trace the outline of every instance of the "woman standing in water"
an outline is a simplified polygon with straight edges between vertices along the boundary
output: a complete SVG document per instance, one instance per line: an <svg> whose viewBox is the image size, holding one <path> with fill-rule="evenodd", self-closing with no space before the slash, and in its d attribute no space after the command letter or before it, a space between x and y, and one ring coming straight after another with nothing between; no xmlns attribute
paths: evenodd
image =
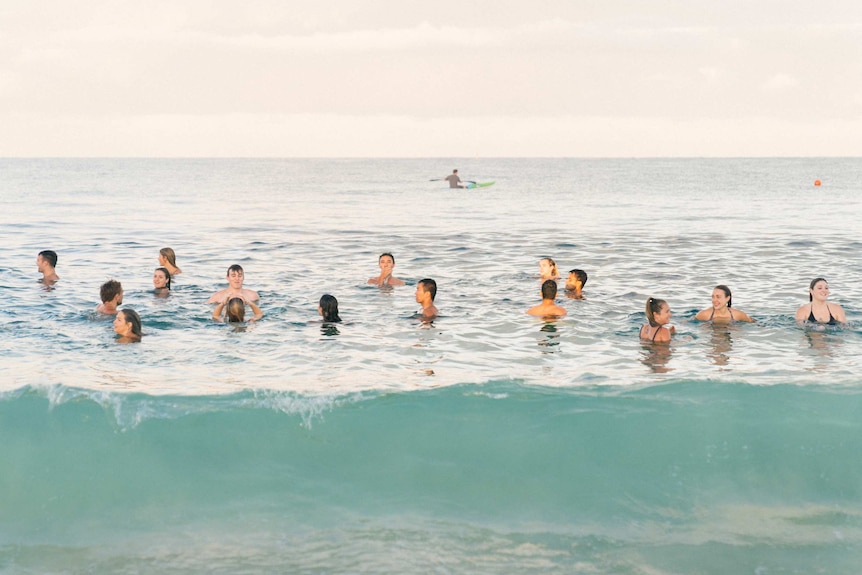
<svg viewBox="0 0 862 575"><path fill-rule="evenodd" d="M552 280L557 280L561 278L556 264L552 258L547 257L539 260L540 281Z"/></svg>
<svg viewBox="0 0 862 575"><path fill-rule="evenodd" d="M696 320L705 321L711 321L715 324L728 324L736 321L751 322L755 321L744 312L738 309L732 307L732 295L730 289L724 285L717 285L712 292L712 307L700 311L695 317Z"/></svg>
<svg viewBox="0 0 862 575"><path fill-rule="evenodd" d="M841 306L835 303L828 303L827 299L830 293L827 281L823 278L816 278L810 282L809 289L809 299L810 303L801 306L797 309L796 316L797 323L806 321L813 323L828 325L835 325L839 323L846 324L846 316L844 311Z"/></svg>
<svg viewBox="0 0 862 575"><path fill-rule="evenodd" d="M671 311L669 306L665 300L650 297L647 301L645 308L648 324L643 325L640 330L639 336L642 341L657 342L670 342L672 336L675 332L674 326L666 327L671 318Z"/></svg>
<svg viewBox="0 0 862 575"><path fill-rule="evenodd" d="M154 293L159 297L166 297L169 295L171 288L171 274L166 268L161 267L155 269L153 276Z"/></svg>
<svg viewBox="0 0 862 575"><path fill-rule="evenodd" d="M142 326L140 317L132 308L124 308L117 313L113 323L114 330L119 336L116 342L123 343L131 343L140 342L142 337Z"/></svg>

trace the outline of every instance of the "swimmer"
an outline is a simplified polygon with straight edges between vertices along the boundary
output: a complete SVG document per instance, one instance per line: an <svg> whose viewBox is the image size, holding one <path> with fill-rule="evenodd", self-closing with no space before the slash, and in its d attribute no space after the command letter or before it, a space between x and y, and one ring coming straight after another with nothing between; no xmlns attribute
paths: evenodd
<svg viewBox="0 0 862 575"><path fill-rule="evenodd" d="M176 266L176 256L174 250L171 248L167 247L160 250L158 259L160 266L167 268L172 277L182 273L182 270Z"/></svg>
<svg viewBox="0 0 862 575"><path fill-rule="evenodd" d="M109 315L117 314L119 305L123 304L123 289L120 282L112 279L104 283L100 288L100 298L102 303L97 306L95 310L98 313Z"/></svg>
<svg viewBox="0 0 862 575"><path fill-rule="evenodd" d="M795 317L797 322L809 321L807 322L829 325L835 325L839 323L846 323L846 316L844 311L841 306L835 303L828 303L827 299L830 293L827 281L823 278L816 278L810 282L809 289L809 297L810 303L799 307Z"/></svg>
<svg viewBox="0 0 862 575"><path fill-rule="evenodd" d="M124 308L117 313L113 324L114 330L118 335L117 342L122 343L131 343L140 342L142 337L142 326L140 317L132 308Z"/></svg>
<svg viewBox="0 0 862 575"><path fill-rule="evenodd" d="M254 315L248 322L260 320L263 316L261 309L253 302L245 299L241 296L234 296L223 301L218 304L213 311L212 318L217 321L228 323L241 323L245 321L245 305L247 304L251 309Z"/></svg>
<svg viewBox="0 0 862 575"><path fill-rule="evenodd" d="M210 297L207 303L226 303L228 299L235 297L240 297L248 302L260 300L258 293L253 290L243 288L244 276L244 270L240 265L234 264L229 267L227 271L226 278L230 286L217 292Z"/></svg>
<svg viewBox="0 0 862 575"><path fill-rule="evenodd" d="M432 322L438 315L438 311L433 302L436 296L437 286L435 280L428 278L418 281L415 293L415 299L423 308L421 314L417 314L423 322Z"/></svg>
<svg viewBox="0 0 862 575"><path fill-rule="evenodd" d="M744 312L738 309L732 307L732 296L731 291L726 285L717 285L712 292L712 307L702 310L696 314L695 319L701 321L711 321L715 324L727 324L735 321L750 322L755 321Z"/></svg>
<svg viewBox="0 0 862 575"><path fill-rule="evenodd" d="M338 311L338 301L333 295L325 294L319 300L318 312L322 316L325 323L332 323L341 322Z"/></svg>
<svg viewBox="0 0 862 575"><path fill-rule="evenodd" d="M557 266L554 260L551 258L541 258L539 264L540 276L540 280L544 281L547 280L558 280L560 277Z"/></svg>
<svg viewBox="0 0 862 575"><path fill-rule="evenodd" d="M571 269L566 280L565 289L569 297L576 299L582 299L582 294L583 286L586 284L588 277L585 271L578 269Z"/></svg>
<svg viewBox="0 0 862 575"><path fill-rule="evenodd" d="M394 256L390 253L387 252L380 255L378 261L378 265L381 271L380 275L377 277L369 278L366 284L376 284L379 288L387 285L392 286L401 286L405 285L405 282L391 275L395 264Z"/></svg>
<svg viewBox="0 0 862 575"><path fill-rule="evenodd" d="M642 326L638 335L642 341L659 342L669 342L672 336L675 332L675 326L666 327L671 318L671 311L669 306L665 300L650 297L647 301L645 309L647 318L649 323Z"/></svg>
<svg viewBox="0 0 862 575"><path fill-rule="evenodd" d="M557 293L557 286L556 281L549 279L543 282L541 289L542 299L542 303L527 310L527 314L535 316L540 316L546 318L557 318L567 315L567 310L560 306L556 305L555 300Z"/></svg>
<svg viewBox="0 0 862 575"><path fill-rule="evenodd" d="M171 286L171 275L167 268L161 267L155 269L153 276L154 293L158 296L165 297L170 294Z"/></svg>
<svg viewBox="0 0 862 575"><path fill-rule="evenodd" d="M55 251L49 250L45 250L40 252L37 256L36 262L38 271L42 273L42 278L40 282L46 285L52 285L59 280L59 276L56 274L55 269L58 257Z"/></svg>

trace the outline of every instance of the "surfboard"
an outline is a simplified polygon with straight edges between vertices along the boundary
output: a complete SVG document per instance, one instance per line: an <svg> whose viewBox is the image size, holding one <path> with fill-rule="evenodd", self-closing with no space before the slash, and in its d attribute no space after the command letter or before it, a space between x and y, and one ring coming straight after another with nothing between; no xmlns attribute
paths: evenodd
<svg viewBox="0 0 862 575"><path fill-rule="evenodd" d="M468 183L466 187L467 189L480 188L488 187L494 184L495 182L493 181L489 181L491 182L486 182Z"/></svg>

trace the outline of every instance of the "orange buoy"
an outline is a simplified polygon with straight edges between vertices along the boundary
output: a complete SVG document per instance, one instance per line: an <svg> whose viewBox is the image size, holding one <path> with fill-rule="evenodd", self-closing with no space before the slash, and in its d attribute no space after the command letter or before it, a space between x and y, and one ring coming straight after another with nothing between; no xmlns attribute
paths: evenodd
<svg viewBox="0 0 862 575"><path fill-rule="evenodd" d="M814 186L821 186L821 181L819 180L815 180L814 182Z"/></svg>

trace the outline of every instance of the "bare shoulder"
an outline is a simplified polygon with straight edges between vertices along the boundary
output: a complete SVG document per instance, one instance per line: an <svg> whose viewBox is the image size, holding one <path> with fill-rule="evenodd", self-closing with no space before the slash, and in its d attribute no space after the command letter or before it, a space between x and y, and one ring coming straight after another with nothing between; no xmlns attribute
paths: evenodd
<svg viewBox="0 0 862 575"><path fill-rule="evenodd" d="M260 299L259 295L256 291L244 288L243 291L243 295L250 301L256 301Z"/></svg>
<svg viewBox="0 0 862 575"><path fill-rule="evenodd" d="M797 321L803 321L807 318L810 313L811 309L811 304L804 304L797 309L795 317Z"/></svg>
<svg viewBox="0 0 862 575"><path fill-rule="evenodd" d="M714 308L707 308L697 313L694 319L700 321L706 321L709 319L710 311Z"/></svg>
<svg viewBox="0 0 862 575"><path fill-rule="evenodd" d="M748 322L751 323L755 321L754 319L745 312L734 308L732 313L734 314L734 318L738 321Z"/></svg>
<svg viewBox="0 0 862 575"><path fill-rule="evenodd" d="M393 286L404 286L405 282L397 278L393 277L391 277L388 283Z"/></svg>
<svg viewBox="0 0 862 575"><path fill-rule="evenodd" d="M829 308L834 318L838 321L842 323L847 323L845 311L843 309L839 304L835 303L830 303Z"/></svg>

